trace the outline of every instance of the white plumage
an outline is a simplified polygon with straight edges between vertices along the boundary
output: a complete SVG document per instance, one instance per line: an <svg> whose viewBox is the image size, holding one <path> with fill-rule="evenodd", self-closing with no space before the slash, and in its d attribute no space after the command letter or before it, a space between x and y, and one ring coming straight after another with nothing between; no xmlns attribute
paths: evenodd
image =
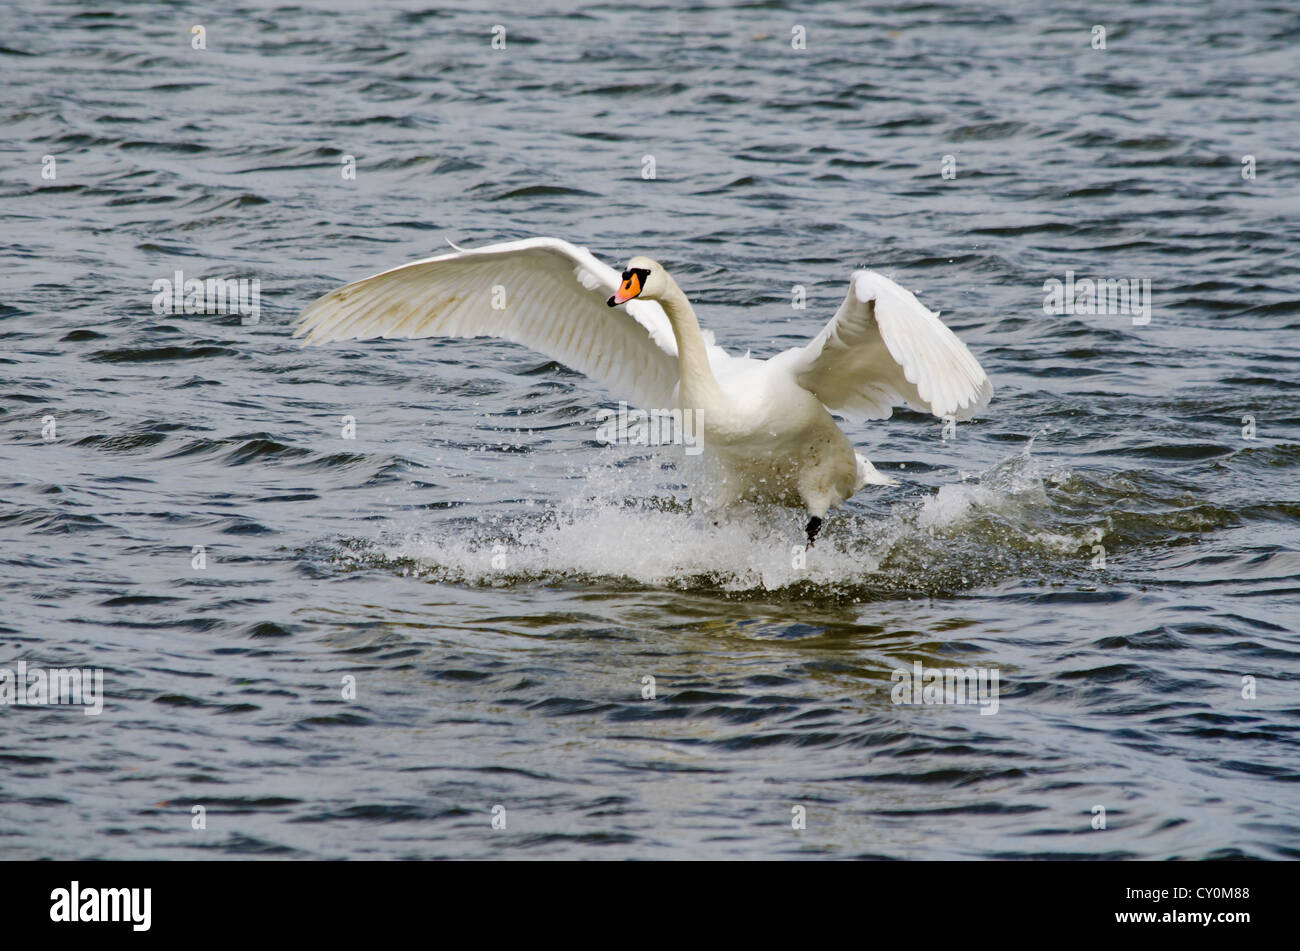
<svg viewBox="0 0 1300 951"><path fill-rule="evenodd" d="M395 268L332 291L304 310L295 333L310 344L365 338L498 337L530 347L602 383L611 393L645 409L691 408L700 413L705 448L722 467L721 501L761 500L803 505L812 517L808 531L810 544L824 515L867 483L893 484L853 449L827 409L855 418L886 419L900 403L942 417L968 418L989 402L993 387L977 361L945 325L907 290L872 270L854 271L846 298L828 325L809 343L763 361L727 355L699 325L689 301L663 267L646 258L633 258L623 276L584 250L556 238L536 238L447 253Z"/></svg>

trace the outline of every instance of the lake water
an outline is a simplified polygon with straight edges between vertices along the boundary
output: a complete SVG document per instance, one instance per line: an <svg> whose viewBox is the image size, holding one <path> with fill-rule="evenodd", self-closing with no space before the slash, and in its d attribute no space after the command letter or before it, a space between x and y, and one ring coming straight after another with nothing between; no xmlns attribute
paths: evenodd
<svg viewBox="0 0 1300 951"><path fill-rule="evenodd" d="M434 8L415 3L177 7L146 3L0 7L0 244L0 667L102 669L103 713L41 705L0 706L0 855L6 858L1300 857L1300 255L1299 17L1286 3L1150 3L1101 12L1095 4L774 2L572 5L542 1ZM909 411L845 430L898 488L868 487L832 518L799 567L800 512L714 523L693 510L680 448L600 445L597 420L617 400L548 358L496 340L371 341L303 351L289 335L301 308L339 284L446 248L535 235L564 236L615 265L640 252L670 267L723 347L763 357L806 341L829 319L859 265L886 272L945 315L998 387L989 410L945 436L942 421ZM260 317L154 312L155 283L176 273L259 281ZM1044 313L1044 283L1073 278L1150 281L1150 317ZM999 705L894 703L895 678L914 666L997 671Z"/></svg>

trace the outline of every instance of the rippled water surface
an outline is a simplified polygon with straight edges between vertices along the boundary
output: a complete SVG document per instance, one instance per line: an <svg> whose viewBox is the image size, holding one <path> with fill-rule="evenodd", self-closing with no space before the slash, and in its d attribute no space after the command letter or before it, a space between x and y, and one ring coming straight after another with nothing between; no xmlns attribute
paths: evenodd
<svg viewBox="0 0 1300 951"><path fill-rule="evenodd" d="M0 706L0 856L35 857L1300 857L1300 784L1300 372L1299 19L1293 4L866 4L798 2L571 5L486 4L0 6L0 244L0 666L102 667L107 698L100 717L61 707ZM940 421L909 411L846 431L898 488L868 488L833 517L804 567L795 565L799 513L712 520L692 510L681 450L598 444L598 411L617 404L593 383L537 354L499 341L377 341L302 351L288 336L297 312L336 285L446 247L538 234L567 237L614 264L642 252L670 266L723 346L763 357L805 341L831 316L856 265L877 268L914 290L966 340L998 387L990 410L945 441ZM1067 275L1150 280L1152 318L1044 315L1043 282ZM154 282L174 274L259 279L262 319L153 312ZM914 664L998 670L999 708L892 703L892 672ZM793 285L807 287L808 309L791 308Z"/></svg>

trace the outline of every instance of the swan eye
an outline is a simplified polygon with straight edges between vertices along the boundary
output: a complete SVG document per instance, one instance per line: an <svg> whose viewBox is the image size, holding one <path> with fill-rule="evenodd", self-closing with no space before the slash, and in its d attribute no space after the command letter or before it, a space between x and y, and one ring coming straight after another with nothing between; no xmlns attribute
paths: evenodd
<svg viewBox="0 0 1300 951"><path fill-rule="evenodd" d="M626 297L637 297L642 291L650 272L646 269L631 268L623 271L621 291Z"/></svg>

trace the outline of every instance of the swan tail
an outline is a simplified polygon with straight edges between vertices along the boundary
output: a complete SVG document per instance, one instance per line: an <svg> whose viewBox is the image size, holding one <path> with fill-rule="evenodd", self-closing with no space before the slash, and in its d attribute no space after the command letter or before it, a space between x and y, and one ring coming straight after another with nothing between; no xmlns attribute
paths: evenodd
<svg viewBox="0 0 1300 951"><path fill-rule="evenodd" d="M900 484L896 480L884 475L877 470L874 465L859 453L855 453L857 464L857 490L868 484L887 486L892 486Z"/></svg>

